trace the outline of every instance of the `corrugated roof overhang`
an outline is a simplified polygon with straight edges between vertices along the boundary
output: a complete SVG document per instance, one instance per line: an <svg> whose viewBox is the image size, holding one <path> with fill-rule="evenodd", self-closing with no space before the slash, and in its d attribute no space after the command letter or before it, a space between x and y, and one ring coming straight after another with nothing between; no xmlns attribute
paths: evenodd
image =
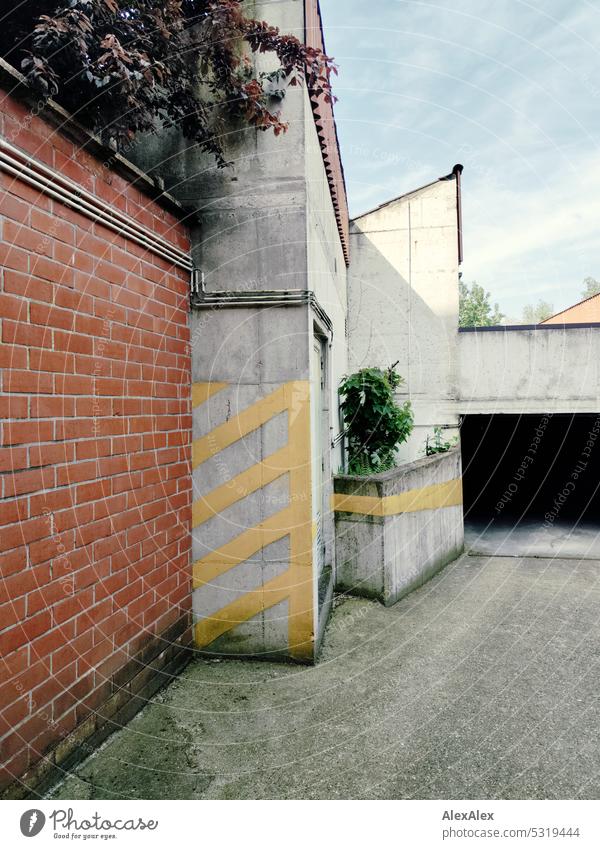
<svg viewBox="0 0 600 849"><path fill-rule="evenodd" d="M310 95L310 100L324 163L346 265L349 265L349 222L346 189L335 120L333 106L323 95L317 96ZM321 15L318 0L305 0L305 40L307 45L317 48L325 52Z"/></svg>

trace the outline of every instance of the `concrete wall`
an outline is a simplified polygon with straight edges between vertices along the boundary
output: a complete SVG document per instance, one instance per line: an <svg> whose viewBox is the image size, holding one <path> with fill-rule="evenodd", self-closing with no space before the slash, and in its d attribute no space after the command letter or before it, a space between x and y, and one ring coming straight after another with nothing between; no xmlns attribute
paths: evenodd
<svg viewBox="0 0 600 849"><path fill-rule="evenodd" d="M341 443L332 449L331 445L340 430L337 389L347 369L347 340L345 334L347 303L347 270L334 212L331 194L323 164L322 154L312 114L308 112L305 118L305 156L307 203L307 284L329 316L333 325L333 334L328 337L325 347L326 365L326 383L323 399L323 413L321 419L323 455L323 490L319 496L323 511L323 542L325 550L318 579L319 632L324 628L333 594L335 558L335 531L331 500L333 492L333 476L342 465ZM319 376L311 374L311 385Z"/></svg>
<svg viewBox="0 0 600 849"><path fill-rule="evenodd" d="M337 415L337 388L348 367L348 343L345 333L348 294L347 289L347 271L332 204L331 196L325 172L315 126L311 116L306 115L306 157L307 215L307 259L309 288L315 292L319 302L324 308L333 322L334 328L331 352L331 402L334 413L331 424L333 428L332 437L339 433L339 419ZM332 462L334 466L343 460L339 448L333 454Z"/></svg>
<svg viewBox="0 0 600 849"><path fill-rule="evenodd" d="M456 180L452 178L438 181L386 204L354 220L350 226L351 263L348 282L349 328L349 367L351 371L368 366L385 367L398 360L398 371L406 380L398 400L410 397L415 413L415 428L409 441L400 449L400 459L407 460L422 456L425 439L435 425L450 426L449 436L454 435L457 421L454 403L457 393L458 259L457 207Z"/></svg>
<svg viewBox="0 0 600 849"><path fill-rule="evenodd" d="M454 451L405 464L389 472L368 477L340 476L335 479L337 587L344 592L377 598L387 605L393 604L463 552L463 524L460 452Z"/></svg>
<svg viewBox="0 0 600 849"><path fill-rule="evenodd" d="M500 329L462 332L458 333L459 377L459 397L457 401L458 414L479 413L597 412L600 408L600 327L579 328L548 325L540 325L533 329Z"/></svg>
<svg viewBox="0 0 600 849"><path fill-rule="evenodd" d="M194 500L193 529L195 634L197 646L208 653L314 659L323 618L319 616L319 573L313 562L313 528L316 510L312 489L311 449L315 435L311 428L310 402L317 376L310 369L315 324L330 342L331 335L309 305L290 307L259 307L198 309L192 312L192 366L194 386L193 434L195 442L193 466ZM322 414L324 447L330 445L329 418L334 387L345 367L344 335L345 269L323 162L307 91L291 87L282 105L288 132L280 136L232 126L227 139L227 156L234 166L222 170L175 134L148 139L136 155L145 168L156 167L181 202L195 209L199 223L194 242L194 260L204 273L207 291L236 292L297 289L315 291L333 324L333 347L327 347L327 392ZM254 15L300 37L304 35L304 4L296 0L255 3ZM333 522L326 517L326 565L333 569ZM325 450L325 486L331 486L329 451ZM267 68L273 59L259 55L258 67Z"/></svg>

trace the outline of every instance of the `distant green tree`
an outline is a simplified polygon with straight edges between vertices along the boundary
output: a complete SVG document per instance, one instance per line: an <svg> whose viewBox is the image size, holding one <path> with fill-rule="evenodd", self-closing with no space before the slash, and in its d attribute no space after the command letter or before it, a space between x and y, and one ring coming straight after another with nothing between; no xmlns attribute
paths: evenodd
<svg viewBox="0 0 600 849"><path fill-rule="evenodd" d="M594 278L588 275L583 281L584 289L581 294L581 297L584 299L595 295L600 293L600 282Z"/></svg>
<svg viewBox="0 0 600 849"><path fill-rule="evenodd" d="M489 326L501 324L505 316L500 311L497 303L491 304L491 294L487 292L477 282L473 281L470 287L459 280L459 327Z"/></svg>
<svg viewBox="0 0 600 849"><path fill-rule="evenodd" d="M553 305L540 299L536 304L532 304L526 305L523 309L523 324L537 324L543 321L553 315L555 311Z"/></svg>

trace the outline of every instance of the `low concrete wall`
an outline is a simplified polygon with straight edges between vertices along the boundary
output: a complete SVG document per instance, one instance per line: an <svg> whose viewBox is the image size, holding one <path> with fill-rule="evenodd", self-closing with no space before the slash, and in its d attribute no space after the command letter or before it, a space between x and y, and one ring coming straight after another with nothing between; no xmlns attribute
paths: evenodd
<svg viewBox="0 0 600 849"><path fill-rule="evenodd" d="M523 414L596 412L600 407L600 330L598 325L580 326L542 324L533 326L463 329L458 333L459 370L457 412L462 415L472 414L518 413Z"/></svg>
<svg viewBox="0 0 600 849"><path fill-rule="evenodd" d="M334 501L336 533L337 588L358 595L377 598L387 605L393 604L413 589L423 584L437 571L460 555L464 541L460 450L455 450L409 463L385 473L368 477L352 476L337 476L334 481Z"/></svg>

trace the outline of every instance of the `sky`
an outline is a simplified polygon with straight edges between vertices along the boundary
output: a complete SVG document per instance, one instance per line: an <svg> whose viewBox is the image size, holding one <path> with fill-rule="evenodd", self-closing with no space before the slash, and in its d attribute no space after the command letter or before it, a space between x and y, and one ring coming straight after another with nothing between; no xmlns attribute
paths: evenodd
<svg viewBox="0 0 600 849"><path fill-rule="evenodd" d="M600 278L600 3L595 0L429 0L321 0L327 52L338 62L336 117L347 186L351 217L451 172L454 163L463 163L463 281L483 284L509 318L521 319L523 306L544 299L557 311L581 299L584 277Z"/></svg>

